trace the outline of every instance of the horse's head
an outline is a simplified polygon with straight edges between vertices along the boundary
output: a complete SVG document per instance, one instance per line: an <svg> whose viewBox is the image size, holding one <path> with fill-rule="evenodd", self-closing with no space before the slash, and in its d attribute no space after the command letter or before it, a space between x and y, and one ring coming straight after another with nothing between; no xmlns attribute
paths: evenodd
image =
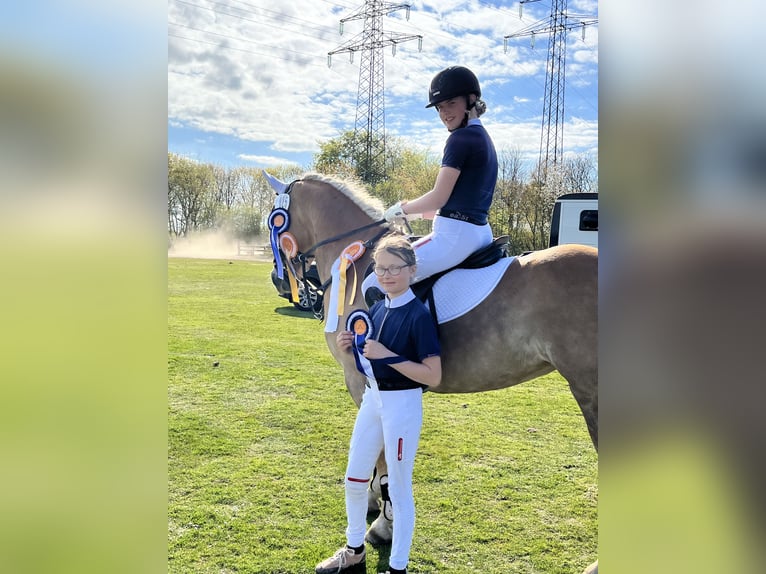
<svg viewBox="0 0 766 574"><path fill-rule="evenodd" d="M306 174L300 179L288 184L264 172L264 176L275 192L275 207L269 219L272 247L281 249L284 254L298 263L315 257L321 277L328 278L332 263L348 245L356 241L367 241L385 230L381 217L383 210L381 202L367 194L361 186L317 174Z"/></svg>

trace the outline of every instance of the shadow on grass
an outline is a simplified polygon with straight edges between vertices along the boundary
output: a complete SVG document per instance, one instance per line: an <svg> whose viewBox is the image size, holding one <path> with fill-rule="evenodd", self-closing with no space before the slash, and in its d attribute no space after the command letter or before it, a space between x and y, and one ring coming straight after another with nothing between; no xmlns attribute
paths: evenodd
<svg viewBox="0 0 766 574"><path fill-rule="evenodd" d="M390 543L385 545L375 546L375 548L378 554L378 561L374 572L382 573L386 572L389 566L390 555L391 551L391 547Z"/></svg>
<svg viewBox="0 0 766 574"><path fill-rule="evenodd" d="M390 543L386 544L374 544L367 542L366 543L372 545L378 556L378 561L374 572L379 573L386 572L389 566L391 547ZM377 517L380 511L375 510L367 513L367 522L370 526Z"/></svg>
<svg viewBox="0 0 766 574"><path fill-rule="evenodd" d="M275 313L286 316L314 319L314 314L310 311L302 311L293 306L287 306L275 308Z"/></svg>

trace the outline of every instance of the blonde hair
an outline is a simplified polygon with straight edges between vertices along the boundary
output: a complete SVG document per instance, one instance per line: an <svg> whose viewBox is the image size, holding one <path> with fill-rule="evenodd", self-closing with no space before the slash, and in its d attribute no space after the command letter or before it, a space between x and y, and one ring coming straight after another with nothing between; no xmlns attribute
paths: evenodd
<svg viewBox="0 0 766 574"><path fill-rule="evenodd" d="M384 251L389 253L398 257L408 265L416 265L416 259L414 250L410 242L404 236L395 234L388 234L379 241L374 250L372 256L374 260L377 258L378 254Z"/></svg>

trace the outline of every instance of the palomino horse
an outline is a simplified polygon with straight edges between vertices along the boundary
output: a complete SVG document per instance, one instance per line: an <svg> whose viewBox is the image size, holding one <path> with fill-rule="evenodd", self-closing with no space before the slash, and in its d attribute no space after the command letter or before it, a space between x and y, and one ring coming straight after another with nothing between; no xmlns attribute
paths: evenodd
<svg viewBox="0 0 766 574"><path fill-rule="evenodd" d="M440 325L443 373L442 384L433 391L439 393L466 393L492 390L513 386L556 370L566 379L585 419L592 441L597 449L598 427L597 343L597 250L591 247L568 245L533 252L512 262L489 297L468 313ZM316 174L307 174L289 186L267 177L283 201L289 196L289 230L297 262L313 255L322 280L330 278L333 264L345 247L355 241L366 241L379 235L382 205L358 187ZM366 378L358 371L352 354L336 349L336 333L326 333L327 346L343 368L347 387L355 403L360 405ZM391 523L382 511L368 531L367 538L372 543L391 542ZM346 306L338 328L344 328L346 316L364 304L362 293L356 293L354 304ZM366 269L371 260L370 249L356 263L357 269ZM385 475L385 461L381 455L377 465L378 475ZM330 317L329 297L324 296L325 318Z"/></svg>

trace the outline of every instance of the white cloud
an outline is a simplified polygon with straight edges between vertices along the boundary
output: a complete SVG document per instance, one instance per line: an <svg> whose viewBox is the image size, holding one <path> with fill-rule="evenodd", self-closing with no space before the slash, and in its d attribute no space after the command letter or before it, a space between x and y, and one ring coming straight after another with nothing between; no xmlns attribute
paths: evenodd
<svg viewBox="0 0 766 574"><path fill-rule="evenodd" d="M297 163L292 160L282 157L244 154L239 154L237 157L243 160L254 164L257 166L261 166L266 167L276 165L290 164Z"/></svg>
<svg viewBox="0 0 766 574"><path fill-rule="evenodd" d="M316 152L319 142L354 128L361 53L357 52L351 65L346 54L334 55L329 69L326 55L363 31L363 20L346 22L344 36L338 35L338 19L352 14L358 8L338 9L325 2L298 0L279 4L258 0L226 5L205 0L191 4L170 0L168 11L168 122L174 126L190 126L207 132L227 134L281 153ZM459 64L472 68L481 80L490 111L486 119L503 125L514 137L501 136L502 141L520 140L533 151L539 147L539 126L547 52L544 40L531 50L526 38L510 44L507 53L503 50L503 37L535 21L536 13L526 7L524 20L518 20L518 4L509 2L503 7L461 0L413 2L409 21L404 20L404 11L383 19L384 30L423 37L423 51L419 53L417 40L399 44L395 58L385 47L386 127L414 145L425 145L440 152L445 133L435 114L424 111L428 86L434 74L448 65ZM586 37L586 47L573 51L569 61L577 68L567 68L567 81L585 88L590 84L580 79L595 76L599 38L595 33ZM579 2L579 6L595 6L594 2ZM595 92L577 97L597 98ZM537 135L526 135L533 125Z"/></svg>

